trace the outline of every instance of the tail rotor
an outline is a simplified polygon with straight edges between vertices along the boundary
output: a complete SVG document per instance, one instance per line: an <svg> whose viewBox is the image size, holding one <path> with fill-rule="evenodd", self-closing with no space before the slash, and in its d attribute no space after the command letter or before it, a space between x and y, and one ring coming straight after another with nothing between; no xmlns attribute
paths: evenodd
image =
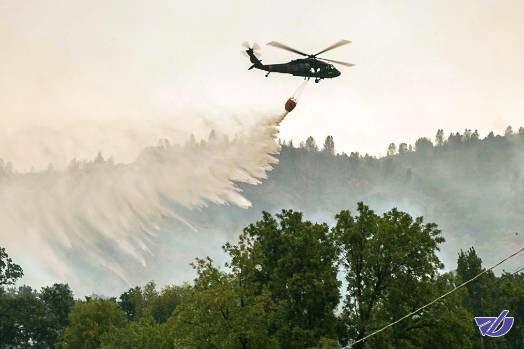
<svg viewBox="0 0 524 349"><path fill-rule="evenodd" d="M247 57L250 57L250 54L248 53L252 53L258 57L261 57L261 55L259 51L261 47L260 46L260 45L255 42L253 42L250 46L249 42L246 41L242 43L242 48L243 46L244 50L242 50L242 54Z"/></svg>
<svg viewBox="0 0 524 349"><path fill-rule="evenodd" d="M250 70L257 67L262 67L262 63L260 59L261 56L259 50L260 50L260 46L256 43L255 42L250 45L248 42L244 42L243 41L242 46L245 50L241 51L247 58L248 56L252 65L249 69Z"/></svg>

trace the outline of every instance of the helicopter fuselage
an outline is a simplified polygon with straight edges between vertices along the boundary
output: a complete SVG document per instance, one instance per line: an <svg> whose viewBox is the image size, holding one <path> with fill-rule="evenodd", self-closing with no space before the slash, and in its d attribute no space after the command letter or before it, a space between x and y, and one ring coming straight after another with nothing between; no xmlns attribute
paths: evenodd
<svg viewBox="0 0 524 349"><path fill-rule="evenodd" d="M287 63L273 64L264 64L256 57L251 49L245 51L249 55L250 60L253 64L249 69L255 68L260 70L267 71L266 77L271 73L278 73L289 74L306 78L315 78L316 83L322 79L333 78L340 76L341 72L332 65L314 58L306 58L293 60Z"/></svg>
<svg viewBox="0 0 524 349"><path fill-rule="evenodd" d="M281 73L310 78L312 77L320 79L333 78L338 77L340 73L333 65L314 59L309 59L299 59L291 61L287 63L262 65L254 68L266 71L269 73Z"/></svg>

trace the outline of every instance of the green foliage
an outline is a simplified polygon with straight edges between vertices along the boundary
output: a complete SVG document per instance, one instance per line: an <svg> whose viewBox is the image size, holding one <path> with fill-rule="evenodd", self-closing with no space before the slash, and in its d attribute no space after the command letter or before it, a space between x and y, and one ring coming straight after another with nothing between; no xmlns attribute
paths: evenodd
<svg viewBox="0 0 524 349"><path fill-rule="evenodd" d="M140 308L143 302L143 298L142 291L140 287L134 287L120 295L118 304L122 309L125 313L129 321L136 320L139 316Z"/></svg>
<svg viewBox="0 0 524 349"><path fill-rule="evenodd" d="M306 140L305 144L305 148L307 151L314 152L318 151L318 147L316 143L316 142L312 136L309 136Z"/></svg>
<svg viewBox="0 0 524 349"><path fill-rule="evenodd" d="M392 156L396 154L397 154L397 148L395 143L390 143L387 150L387 156Z"/></svg>
<svg viewBox="0 0 524 349"><path fill-rule="evenodd" d="M37 292L28 286L23 286L16 289L10 289L6 291L0 291L0 347L4 346L13 347L26 347L30 345L42 347L52 347L60 333L67 324L67 319L73 300L71 291L67 285L61 284L56 284L52 286L43 288L41 292Z"/></svg>
<svg viewBox="0 0 524 349"><path fill-rule="evenodd" d="M415 144L415 148L417 152L426 153L428 153L433 147L433 143L427 138L423 137L418 139Z"/></svg>
<svg viewBox="0 0 524 349"><path fill-rule="evenodd" d="M56 348L85 348L87 349L100 347L102 338L107 333L125 325L125 315L114 300L95 299L76 303L69 314L69 325L59 339Z"/></svg>
<svg viewBox="0 0 524 349"><path fill-rule="evenodd" d="M506 336L499 338L492 338L482 337L477 329L471 336L471 340L476 348L517 348L521 346L524 341L524 275L516 275L505 273L501 276L497 278L490 270L474 281L466 285L468 293L465 302L466 305L475 316L495 316L505 309L510 311L509 316L515 317L513 329ZM465 252L460 250L457 265L457 275L462 280L468 280L485 270L482 266L482 259L477 255L476 251L473 247Z"/></svg>
<svg viewBox="0 0 524 349"><path fill-rule="evenodd" d="M153 282L130 289L115 299L90 299L74 302L71 290L67 284L55 284L38 292L25 285L17 289L0 287L0 348L36 347L41 348L240 348L301 348L334 349L374 331L401 318L483 271L482 261L474 248L459 253L456 272L441 273L442 264L437 255L439 246L445 241L437 225L395 209L379 215L361 202L357 207L356 215L346 210L340 211L333 227L304 220L301 213L289 210L274 215L264 212L261 219L245 228L236 244L226 243L223 248L230 258L224 270L214 265L211 259L197 259L193 265L196 271L194 283L157 289ZM524 275L505 273L498 277L489 272L469 284L412 316L355 346L359 348L519 348L524 341ZM473 316L495 316L503 309L508 309L515 320L514 328L503 338L481 337L473 321ZM4 255L4 279L14 283L16 276L14 262ZM343 291L337 275L346 277ZM345 302L340 310L336 307L342 298ZM473 132L466 139L475 139ZM354 161L365 161L358 156Z"/></svg>
<svg viewBox="0 0 524 349"><path fill-rule="evenodd" d="M39 295L39 299L44 303L47 314L47 319L49 322L49 332L47 338L47 343L52 347L57 338L61 333L63 328L67 326L69 322L68 316L74 304L73 294L70 288L67 284L55 284L49 287L43 287Z"/></svg>
<svg viewBox="0 0 524 349"><path fill-rule="evenodd" d="M38 293L28 286L22 286L16 290L12 289L5 291L0 290L0 347L26 347L30 345L44 346L48 345L47 340L52 332L50 320L44 303L38 297Z"/></svg>
<svg viewBox="0 0 524 349"><path fill-rule="evenodd" d="M226 274L215 267L210 259L196 261L194 265L198 275L184 303L179 306L168 323L173 332L175 347L180 348L277 348L275 340L269 337L269 324L266 314L271 309L272 301L267 294L254 295L247 293L235 275Z"/></svg>
<svg viewBox="0 0 524 349"><path fill-rule="evenodd" d="M137 287L132 288L122 294L119 298L118 304L126 314L128 320L146 319L155 321L161 323L165 322L170 317L180 300L182 287L167 287L158 292L154 282L148 282L143 288Z"/></svg>
<svg viewBox="0 0 524 349"><path fill-rule="evenodd" d="M322 151L325 153L329 155L335 155L335 146L334 141L332 136L327 136L325 140L324 145Z"/></svg>
<svg viewBox="0 0 524 349"><path fill-rule="evenodd" d="M137 321L133 321L122 327L115 327L101 337L101 348L108 349L118 349L122 348L131 349L175 349L174 344L167 327L165 324L159 324L150 320L141 320Z"/></svg>
<svg viewBox="0 0 524 349"><path fill-rule="evenodd" d="M488 308L487 306L491 300L492 295L490 291L495 285L495 277L493 272L489 271L473 282L466 285L468 296L466 301L469 309L477 316L489 316L488 314L493 311L497 311L496 309ZM458 257L457 264L457 274L462 281L465 281L471 279L485 270L482 267L482 260L477 254L474 248L471 248L465 252L461 250Z"/></svg>
<svg viewBox="0 0 524 349"><path fill-rule="evenodd" d="M506 309L510 311L509 316L514 316L514 325L510 332L503 337L494 339L490 338L486 341L486 348L518 348L523 346L524 340L524 274L514 274L504 273L501 277L496 278L493 286L490 290L491 294L487 308L493 309L490 316L496 316L501 310Z"/></svg>
<svg viewBox="0 0 524 349"><path fill-rule="evenodd" d="M281 347L292 348L302 348L315 346L321 337L333 338L336 334L334 330L336 322L333 312L339 301L339 282L337 278L337 252L333 237L326 224L317 224L302 220L302 214L289 210L285 210L275 218L264 212L262 220L248 226L240 237L238 245L225 244L225 249L230 255L232 260L230 265L244 287L258 296L268 292L274 304L273 311L268 315L271 322L271 334L275 335Z"/></svg>
<svg viewBox="0 0 524 349"><path fill-rule="evenodd" d="M23 271L21 267L17 264L13 262L9 256L4 248L0 247L0 288L7 285L13 285L17 280L23 276Z"/></svg>
<svg viewBox="0 0 524 349"><path fill-rule="evenodd" d="M342 252L342 263L346 270L347 290L343 316L346 325L348 338L357 339L364 337L375 329L399 318L427 302L437 293L434 288L438 285L438 270L443 267L436 254L438 247L444 240L434 223L424 223L421 217L414 219L408 214L394 209L380 216L363 204L358 203L358 216L354 216L348 211L342 211L336 217L337 221L334 230ZM407 335L405 329L400 333L394 330L389 333L378 334L372 341L381 347L404 342L406 336L411 339L419 337ZM403 328L418 328L417 322L410 319L403 324ZM359 348L365 345L360 343Z"/></svg>

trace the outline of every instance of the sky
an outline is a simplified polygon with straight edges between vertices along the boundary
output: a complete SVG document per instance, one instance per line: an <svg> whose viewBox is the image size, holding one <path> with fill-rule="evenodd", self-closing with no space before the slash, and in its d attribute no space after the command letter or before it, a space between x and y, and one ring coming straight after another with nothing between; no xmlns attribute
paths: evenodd
<svg viewBox="0 0 524 349"><path fill-rule="evenodd" d="M439 127L447 132L478 129L483 136L491 129L501 133L509 123L516 128L524 124L524 40L523 1L459 1L281 1L154 1L0 0L0 129L5 133L21 125L56 127L85 121L100 120L122 124L134 122L146 123L161 119L172 127L189 128L194 127L180 116L190 110L227 123L228 118L250 118L254 111L279 111L301 82L300 78L274 74L265 79L264 72L246 69L251 65L241 53L241 43L245 41L261 43L263 63L284 62L298 57L291 53L266 46L269 41L279 41L306 52L316 52L341 39L352 40L351 44L326 53L324 57L355 63L353 68L339 67L343 74L336 79L308 84L297 107L281 125L281 138L298 142L313 134L320 144L327 135L333 135L338 151L383 155L390 142L414 142L419 136L433 136Z"/></svg>

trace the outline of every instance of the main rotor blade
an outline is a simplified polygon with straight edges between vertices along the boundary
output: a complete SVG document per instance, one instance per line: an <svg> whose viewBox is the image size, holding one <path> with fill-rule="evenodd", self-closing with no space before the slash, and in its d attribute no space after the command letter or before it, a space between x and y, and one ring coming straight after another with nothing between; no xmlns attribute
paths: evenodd
<svg viewBox="0 0 524 349"><path fill-rule="evenodd" d="M328 51L341 46L351 43L351 41L345 40L341 40L336 43L317 53L313 55L314 57Z"/></svg>
<svg viewBox="0 0 524 349"><path fill-rule="evenodd" d="M267 43L267 45L283 49L300 55L305 56L309 56L309 55L297 50L283 44L275 41L270 41L272 42Z"/></svg>
<svg viewBox="0 0 524 349"><path fill-rule="evenodd" d="M316 57L318 59L333 63L338 64L345 66L350 67L354 66L354 64L346 62L345 62L334 60L323 58Z"/></svg>

